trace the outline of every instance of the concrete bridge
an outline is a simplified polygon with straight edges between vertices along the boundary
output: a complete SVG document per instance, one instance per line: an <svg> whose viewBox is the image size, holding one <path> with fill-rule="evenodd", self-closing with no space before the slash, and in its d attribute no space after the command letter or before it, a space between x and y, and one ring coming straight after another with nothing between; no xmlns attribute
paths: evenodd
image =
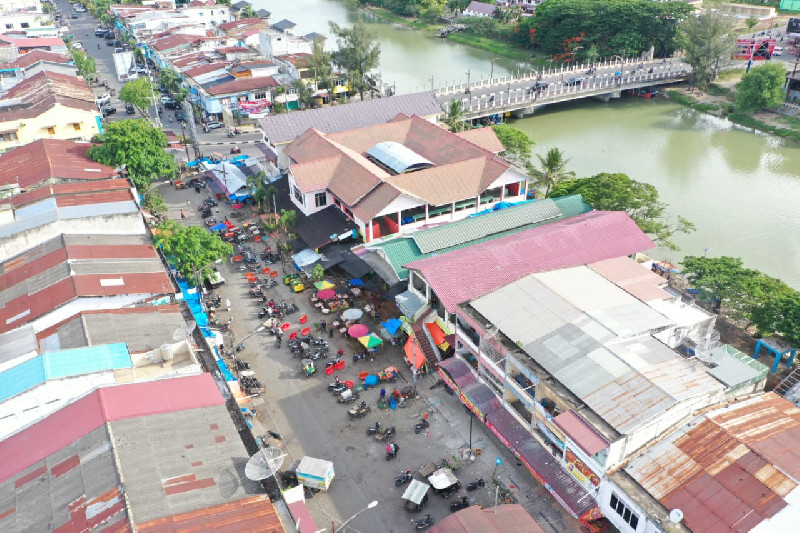
<svg viewBox="0 0 800 533"><path fill-rule="evenodd" d="M523 75L503 77L471 83L443 87L436 91L436 97L446 112L452 100L462 101L465 121L501 113L512 112L517 118L533 113L535 108L549 104L590 97L606 100L619 97L624 90L672 84L687 79L691 67L677 59L644 61L634 60L605 61L592 65L590 74L590 65L577 65L545 70L540 72L532 71ZM532 88L538 82L546 82L548 87L536 90ZM583 82L571 85L567 84L571 78L582 78Z"/></svg>

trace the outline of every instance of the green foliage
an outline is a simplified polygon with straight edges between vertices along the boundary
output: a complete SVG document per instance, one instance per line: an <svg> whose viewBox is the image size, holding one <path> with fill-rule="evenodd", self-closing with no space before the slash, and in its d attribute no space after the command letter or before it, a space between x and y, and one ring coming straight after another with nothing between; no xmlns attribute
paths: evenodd
<svg viewBox="0 0 800 533"><path fill-rule="evenodd" d="M748 321L757 327L759 335L765 336L775 333L780 334L794 346L800 345L800 293L779 280L756 270L745 268L741 259L727 256L716 258L689 256L683 260L684 273L688 282L697 290L700 299L719 304L721 312L736 319Z"/></svg>
<svg viewBox="0 0 800 533"><path fill-rule="evenodd" d="M146 109L151 105L153 96L151 84L148 77L140 77L132 81L127 82L120 91L119 98L124 102L134 105L143 114Z"/></svg>
<svg viewBox="0 0 800 533"><path fill-rule="evenodd" d="M359 22L355 24L350 28L342 27L333 22L329 22L331 33L337 38L338 50L331 55L334 63L347 71L349 82L352 88L359 92L361 99L364 100L364 91L369 90L370 85L366 78L369 72L378 66L380 55L380 44L375 33L367 29L365 25Z"/></svg>
<svg viewBox="0 0 800 533"><path fill-rule="evenodd" d="M539 169L531 165L530 174L535 178L538 185L546 187L544 197L549 197L552 189L565 179L575 176L574 172L564 170L569 160L564 158L564 154L560 149L553 147L548 150L544 158L537 154L537 158L540 164Z"/></svg>
<svg viewBox="0 0 800 533"><path fill-rule="evenodd" d="M699 103L693 98L677 90L668 90L667 95L670 99L680 104L694 109L703 112L719 110L720 106L708 103Z"/></svg>
<svg viewBox="0 0 800 533"><path fill-rule="evenodd" d="M241 9L238 14L238 18L241 19L255 18L259 18L257 12L252 6L248 4L248 5Z"/></svg>
<svg viewBox="0 0 800 533"><path fill-rule="evenodd" d="M695 229L692 223L678 215L674 221L667 217L666 212L668 205L660 201L657 189L652 185L636 181L622 173L602 173L593 177L581 178L564 181L554 187L551 196L563 196L575 194L581 194L586 202L595 210L625 211L637 224L643 232L649 235L658 245L673 249L677 249L671 238L677 233L690 233Z"/></svg>
<svg viewBox="0 0 800 533"><path fill-rule="evenodd" d="M251 195L259 208L263 209L265 205L270 208L272 199L278 195L278 190L274 185L265 183L266 173L262 170L257 173L256 175L248 177L246 185Z"/></svg>
<svg viewBox="0 0 800 533"><path fill-rule="evenodd" d="M333 89L332 74L332 61L331 54L324 51L324 45L320 42L315 42L313 46L313 51L309 61L309 70L313 73L318 89Z"/></svg>
<svg viewBox="0 0 800 533"><path fill-rule="evenodd" d="M705 88L711 81L715 80L725 65L729 61L734 50L736 36L733 31L734 19L727 15L722 10L708 10L695 17L691 17L683 21L681 25L681 34L685 55L684 59L692 68L691 79L693 84Z"/></svg>
<svg viewBox="0 0 800 533"><path fill-rule="evenodd" d="M67 44L70 55L78 70L78 74L84 77L86 77L97 72L97 68L95 59L81 50L75 49L69 41Z"/></svg>
<svg viewBox="0 0 800 533"><path fill-rule="evenodd" d="M534 141L523 131L504 124L492 126L494 131L503 146L505 150L503 154L505 158L517 164L528 171L531 166L531 151Z"/></svg>
<svg viewBox="0 0 800 533"><path fill-rule="evenodd" d="M743 113L731 113L728 117L731 121L740 125L767 132L783 138L788 138L800 143L800 131L793 129L782 128L774 126L758 120L747 114Z"/></svg>
<svg viewBox="0 0 800 533"><path fill-rule="evenodd" d="M314 98L314 93L306 84L303 80L296 80L293 85L297 96L298 103L300 104L299 109L308 108L312 106Z"/></svg>
<svg viewBox="0 0 800 533"><path fill-rule="evenodd" d="M143 206L155 215L162 215L167 213L168 208L161 192L157 187L153 187L144 197Z"/></svg>
<svg viewBox="0 0 800 533"><path fill-rule="evenodd" d="M171 93L178 92L180 88L182 82L182 78L173 70L169 68L163 68L160 73L160 83L165 89Z"/></svg>
<svg viewBox="0 0 800 533"><path fill-rule="evenodd" d="M687 18L694 9L685 2L677 1L654 2L650 0L548 0L537 7L535 16L521 19L515 37L521 45L535 44L548 54L561 54L569 51L576 43L588 50L593 46L601 57L609 57L614 55L637 56L646 52L653 46L656 58L671 55L678 47L678 22Z"/></svg>
<svg viewBox="0 0 800 533"><path fill-rule="evenodd" d="M297 213L295 210L291 210L281 209L281 212L279 221L281 225L288 234L293 231L296 223L297 217Z"/></svg>
<svg viewBox="0 0 800 533"><path fill-rule="evenodd" d="M750 16L745 21L748 31L752 31L753 27L757 25L759 21L758 17L754 16Z"/></svg>
<svg viewBox="0 0 800 533"><path fill-rule="evenodd" d="M455 99L450 101L450 104L447 109L447 113L443 121L453 132L458 132L470 129L470 124L465 121L465 111L461 101Z"/></svg>
<svg viewBox="0 0 800 533"><path fill-rule="evenodd" d="M310 275L311 281L316 282L324 280L325 274L324 267L319 263L314 266Z"/></svg>
<svg viewBox="0 0 800 533"><path fill-rule="evenodd" d="M155 128L142 118L134 120L125 120L109 123L99 137L101 144L92 146L88 151L88 155L95 161L114 167L119 167L125 163L130 177L137 189L145 190L156 177L164 177L176 175L177 167L175 161L164 149L168 145L166 135L159 129Z"/></svg>
<svg viewBox="0 0 800 533"><path fill-rule="evenodd" d="M786 70L782 64L770 62L750 70L737 85L736 106L739 111L750 112L762 109L771 109L776 108L784 102L784 86L786 82Z"/></svg>
<svg viewBox="0 0 800 533"><path fill-rule="evenodd" d="M233 252L233 246L221 240L218 235L210 232L200 226L184 226L175 221L167 220L158 225L153 237L155 245L161 248L167 258L176 265L176 269L192 284L195 269L202 269L197 276L202 280L209 279L213 271L213 264L217 261L225 258Z"/></svg>

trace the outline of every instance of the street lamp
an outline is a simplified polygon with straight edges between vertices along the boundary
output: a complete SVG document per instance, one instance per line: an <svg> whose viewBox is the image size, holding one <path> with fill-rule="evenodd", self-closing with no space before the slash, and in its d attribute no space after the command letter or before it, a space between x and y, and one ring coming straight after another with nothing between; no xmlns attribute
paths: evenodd
<svg viewBox="0 0 800 533"><path fill-rule="evenodd" d="M498 57L494 57L490 59L491 64L490 77L490 83L493 78L493 74L494 62L499 59L501 59Z"/></svg>
<svg viewBox="0 0 800 533"><path fill-rule="evenodd" d="M341 527L341 531L345 531L345 526L351 521L367 510L375 508L378 504L378 500L373 500L375 501L370 502L366 507L357 512L349 518L342 523ZM336 533L336 528L335 523L332 523L332 533Z"/></svg>
<svg viewBox="0 0 800 533"><path fill-rule="evenodd" d="M549 75L552 66L552 62L555 60L551 58L551 59L546 60L548 64L548 73Z"/></svg>

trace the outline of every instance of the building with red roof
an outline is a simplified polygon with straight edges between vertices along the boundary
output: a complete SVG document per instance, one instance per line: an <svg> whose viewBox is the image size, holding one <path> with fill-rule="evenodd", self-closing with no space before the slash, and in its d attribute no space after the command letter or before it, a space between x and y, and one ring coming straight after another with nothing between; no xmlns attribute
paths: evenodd
<svg viewBox="0 0 800 533"><path fill-rule="evenodd" d="M77 76L77 67L73 64L71 59L64 54L42 50L36 50L25 54L12 61L5 63L0 63L0 68L3 72L3 75L0 79L0 92L4 91L9 89L24 79L40 72L44 70L56 72L73 76Z"/></svg>
<svg viewBox="0 0 800 533"><path fill-rule="evenodd" d="M149 531L184 530L200 522L205 530L259 531L277 533L284 531L272 505L259 484L246 478L241 463L248 455L226 408L224 399L210 374L197 375L100 388L1 442L0 455L13 459L0 462L0 490L9 496L0 505L0 530L75 531L80 530Z"/></svg>

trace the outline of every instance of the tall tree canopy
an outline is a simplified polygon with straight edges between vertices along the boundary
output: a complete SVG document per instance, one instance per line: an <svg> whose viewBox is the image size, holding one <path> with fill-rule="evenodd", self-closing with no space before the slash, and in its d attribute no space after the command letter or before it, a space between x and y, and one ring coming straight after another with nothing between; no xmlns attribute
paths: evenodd
<svg viewBox="0 0 800 533"><path fill-rule="evenodd" d="M200 226L184 226L175 221L167 220L158 225L153 237L154 243L161 248L168 260L173 263L183 276L193 284L194 272L198 269L198 277L202 280L209 279L213 271L212 265L219 260L225 259L233 250L232 245L221 240L218 235L210 232Z"/></svg>
<svg viewBox="0 0 800 533"><path fill-rule="evenodd" d="M172 177L178 169L173 157L164 150L168 143L165 133L142 119L117 121L107 124L99 139L101 144L92 146L87 153L94 161L117 168L124 164L134 185L141 191L145 190L156 177Z"/></svg>
<svg viewBox="0 0 800 533"><path fill-rule="evenodd" d="M528 172L531 170L531 148L535 142L523 131L504 124L492 126L494 131L503 146L505 150L503 154L505 158L514 163L517 164Z"/></svg>
<svg viewBox="0 0 800 533"><path fill-rule="evenodd" d="M375 34L369 30L363 23L358 22L350 28L340 26L334 22L330 22L331 32L337 37L338 50L331 55L335 64L348 72L348 79L352 88L359 92L362 101L364 97L364 92L370 89L371 85L367 79L367 74L378 66L380 55L380 45Z"/></svg>
<svg viewBox="0 0 800 533"><path fill-rule="evenodd" d="M140 77L132 81L127 82L120 91L119 97L122 101L133 105L143 114L146 109L153 103L153 94L149 79L146 77Z"/></svg>
<svg viewBox="0 0 800 533"><path fill-rule="evenodd" d="M545 198L550 196L553 189L560 183L566 179L574 177L575 173L571 171L566 171L565 169L569 159L564 158L564 153L556 147L551 147L543 157L537 154L537 158L539 161L539 168L532 166L530 170L531 175L535 178L538 185L545 187Z"/></svg>
<svg viewBox="0 0 800 533"><path fill-rule="evenodd" d="M653 45L656 58L669 55L678 48L678 22L688 17L693 8L681 0L658 2L650 0L548 0L537 6L535 16L522 19L515 34L518 42L523 45L536 45L549 54L570 54L580 45L585 51L593 47L602 58L616 55L637 56L648 51Z"/></svg>
<svg viewBox="0 0 800 533"><path fill-rule="evenodd" d="M771 109L779 107L784 102L784 89L787 71L781 62L775 63L770 62L754 68L744 75L737 87L736 100L736 109L743 112L750 112L762 109Z"/></svg>
<svg viewBox="0 0 800 533"><path fill-rule="evenodd" d="M598 210L625 211L637 224L643 232L649 235L658 245L673 249L678 249L671 238L677 233L688 233L694 231L694 225L681 216L669 217L666 212L668 205L660 201L657 189L652 185L636 181L622 173L604 173L591 177L574 179L563 181L553 188L550 197L580 194L591 207Z"/></svg>
<svg viewBox="0 0 800 533"><path fill-rule="evenodd" d="M719 9L707 10L695 17L689 17L681 23L681 34L685 55L684 59L692 68L691 78L692 83L700 87L705 87L718 76L721 69L729 62L735 46L734 19Z"/></svg>

